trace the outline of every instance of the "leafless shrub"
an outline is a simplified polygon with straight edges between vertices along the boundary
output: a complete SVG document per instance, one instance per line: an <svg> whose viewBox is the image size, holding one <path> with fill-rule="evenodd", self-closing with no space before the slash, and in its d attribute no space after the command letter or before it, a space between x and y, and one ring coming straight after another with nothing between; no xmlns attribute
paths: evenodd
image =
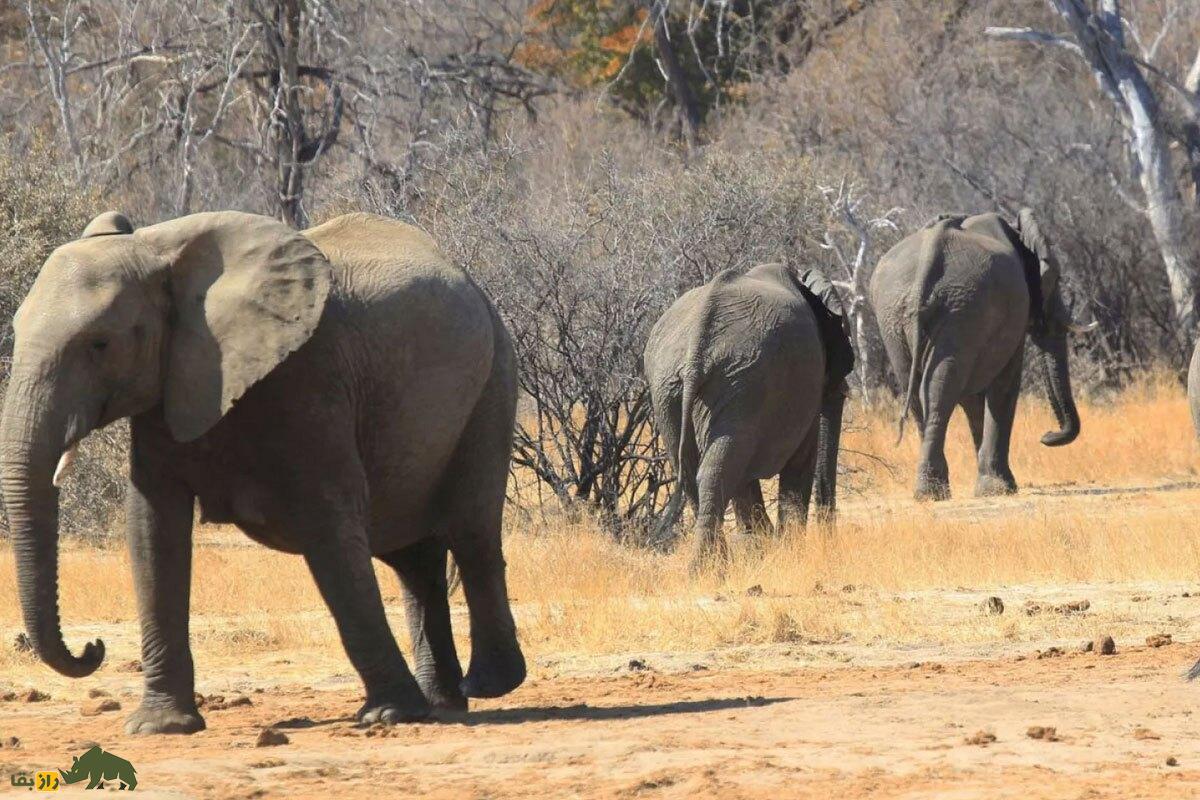
<svg viewBox="0 0 1200 800"><path fill-rule="evenodd" d="M661 508L668 479L664 459L650 428L648 395L641 369L641 353L650 327L675 297L726 269L743 270L766 260L808 264L824 262L826 207L812 163L780 152L739 153L714 147L687 163L648 142L634 154L590 146L612 129L603 116L594 114L586 122L593 130L581 137L538 134L511 141L485 155L447 141L438 179L415 204L402 197L376 196L374 208L421 223L478 279L497 302L517 342L523 403L516 436L515 463L568 510L592 509L617 532L637 537Z"/></svg>
<svg viewBox="0 0 1200 800"><path fill-rule="evenodd" d="M77 237L95 211L97 201L93 194L79 186L69 166L62 163L45 143L35 139L27 148L17 148L7 139L0 139L0 319L4 323L0 337L0 391L6 391L13 344L12 318L45 259L56 246ZM92 434L81 447L78 462L61 494L60 509L61 530L66 535L103 536L122 504L128 436L127 426L123 423Z"/></svg>

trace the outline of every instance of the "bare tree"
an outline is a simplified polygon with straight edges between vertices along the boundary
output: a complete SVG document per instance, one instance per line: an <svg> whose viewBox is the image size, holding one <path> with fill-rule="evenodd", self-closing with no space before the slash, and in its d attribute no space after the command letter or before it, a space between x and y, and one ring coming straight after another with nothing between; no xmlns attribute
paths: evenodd
<svg viewBox="0 0 1200 800"><path fill-rule="evenodd" d="M1184 203L1171 157L1166 114L1145 72L1151 71L1164 78L1151 64L1156 47L1153 43L1143 50L1141 57L1133 53L1125 33L1130 24L1123 18L1119 0L1102 0L1090 7L1082 0L1046 0L1054 12L1068 25L1069 37L1028 28L989 27L986 34L996 38L1059 47L1080 57L1092 72L1099 88L1112 104L1126 132L1132 175L1139 183L1146 203L1139 208L1151 225L1166 270L1176 322L1185 341L1191 341L1197 321L1197 272L1187 253L1184 220ZM1192 126L1200 117L1200 97L1187 88L1185 82L1167 81L1185 97ZM1173 12L1162 22L1164 31L1173 23Z"/></svg>
<svg viewBox="0 0 1200 800"><path fill-rule="evenodd" d="M866 259L870 253L877 258L883 251L873 246L872 233L881 230L899 232L895 220L903 211L894 207L874 217L863 213L868 194L844 176L836 186L819 187L827 203L830 217L820 247L828 251L841 274L831 274L830 278L838 289L850 318L856 353L855 367L864 403L869 406L873 401L873 392L885 383L886 370L883 347L868 297L871 262Z"/></svg>

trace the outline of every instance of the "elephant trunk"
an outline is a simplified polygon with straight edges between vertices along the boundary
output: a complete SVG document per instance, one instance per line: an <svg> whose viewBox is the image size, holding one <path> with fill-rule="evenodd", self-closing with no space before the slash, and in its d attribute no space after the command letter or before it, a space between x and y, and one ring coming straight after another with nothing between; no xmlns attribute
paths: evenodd
<svg viewBox="0 0 1200 800"><path fill-rule="evenodd" d="M12 544L16 560L19 594L26 630L35 651L43 661L56 671L69 677L84 677L95 671L104 659L104 645L100 640L87 644L81 656L76 658L66 647L61 633L58 597L58 492L52 483L56 465L62 455L65 427L49 410L50 405L25 388L30 384L15 375L11 381L0 424L0 484L7 512Z"/></svg>
<svg viewBox="0 0 1200 800"><path fill-rule="evenodd" d="M1041 441L1045 446L1061 446L1073 442L1080 433L1080 421L1072 393L1069 372L1066 334L1062 334L1035 342L1039 352L1047 393L1059 427L1059 431L1050 431L1042 436Z"/></svg>
<svg viewBox="0 0 1200 800"><path fill-rule="evenodd" d="M818 438L814 480L814 506L815 518L818 523L832 523L836 509L836 492L837 470L841 423L845 397L844 390L840 386L824 402L819 419Z"/></svg>

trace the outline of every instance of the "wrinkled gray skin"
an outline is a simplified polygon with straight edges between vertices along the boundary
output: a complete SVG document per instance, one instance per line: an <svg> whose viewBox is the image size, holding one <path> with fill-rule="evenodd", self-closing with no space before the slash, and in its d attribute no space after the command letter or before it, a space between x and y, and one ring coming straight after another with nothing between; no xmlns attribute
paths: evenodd
<svg viewBox="0 0 1200 800"><path fill-rule="evenodd" d="M1014 226L997 214L944 217L902 240L884 255L871 278L870 295L894 373L907 384L904 414L911 408L922 441L915 492L917 499L948 499L949 477L944 452L946 428L955 406L961 406L968 418L978 460L977 497L1013 493L1018 488L1009 465L1009 444L1021 382L1025 339L1028 332L1043 368L1046 389L1060 428L1041 437L1045 446L1067 445L1079 435L1080 425L1069 379L1067 333L1091 330L1074 322L1061 298L1058 263L1033 214L1025 208Z"/></svg>
<svg viewBox="0 0 1200 800"><path fill-rule="evenodd" d="M258 543L304 556L366 690L360 720L392 722L423 719L433 707L464 709L467 697L499 696L521 684L526 672L506 594L500 530L515 407L515 361L510 339L490 303L464 273L450 265L427 235L407 225L369 215L348 215L301 234L265 217L223 211L194 215L134 231L120 214L98 216L82 237L51 254L15 318L15 357L0 429L0 475L11 528L25 625L38 656L63 675L85 677L100 665L105 650L98 640L75 657L62 640L58 605L56 461L89 432L120 418L131 417L128 538L142 630L143 702L125 725L130 733L188 733L205 727L193 699L194 679L188 632L194 499L206 521L236 524ZM414 677L389 630L371 557L392 565L400 577L415 654ZM448 549L458 563L469 609L473 655L465 679L454 649L445 581Z"/></svg>
<svg viewBox="0 0 1200 800"><path fill-rule="evenodd" d="M853 355L839 316L840 306L832 314L812 292L805 292L796 273L784 265L767 263L740 275L731 269L677 299L651 330L643 359L658 430L671 457L678 483L660 526L659 535L677 520L685 496L696 513L694 569L710 559L723 560L728 551L720 526L731 499L742 531L771 530L758 480L780 475L779 524L804 523L815 480L817 513L831 518L834 510L837 456L842 412Z"/></svg>

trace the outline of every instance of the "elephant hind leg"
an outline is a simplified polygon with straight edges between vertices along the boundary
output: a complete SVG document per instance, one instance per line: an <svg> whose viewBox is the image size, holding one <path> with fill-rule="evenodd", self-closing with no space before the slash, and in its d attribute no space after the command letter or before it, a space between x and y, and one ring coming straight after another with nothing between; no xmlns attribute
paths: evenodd
<svg viewBox="0 0 1200 800"><path fill-rule="evenodd" d="M775 530L766 511L759 480L750 480L733 500L735 513L741 533L746 536L773 535Z"/></svg>
<svg viewBox="0 0 1200 800"><path fill-rule="evenodd" d="M396 571L401 583L413 652L415 677L425 697L434 708L465 711L468 704L460 689L463 676L452 634L447 581L447 546L443 540L432 537L379 557Z"/></svg>
<svg viewBox="0 0 1200 800"><path fill-rule="evenodd" d="M507 590L501 535L515 407L515 390L510 393L500 375L494 375L460 438L459 445L446 469L436 505L442 511L434 527L448 545L460 574L470 619L471 655L466 674L459 686L464 697L499 697L521 686L526 676L526 663L518 642Z"/></svg>
<svg viewBox="0 0 1200 800"><path fill-rule="evenodd" d="M714 566L721 571L727 563L729 556L728 544L723 531L724 514L728 504L745 488L748 458L745 443L740 443L735 436L725 433L715 433L705 449L697 473L698 499L694 551L691 567L693 575Z"/></svg>
<svg viewBox="0 0 1200 800"><path fill-rule="evenodd" d="M915 493L917 500L944 500L950 497L949 473L944 451L946 432L953 410L961 401L966 378L959 361L936 345L930 360L930 367L922 377L919 395L925 414Z"/></svg>

